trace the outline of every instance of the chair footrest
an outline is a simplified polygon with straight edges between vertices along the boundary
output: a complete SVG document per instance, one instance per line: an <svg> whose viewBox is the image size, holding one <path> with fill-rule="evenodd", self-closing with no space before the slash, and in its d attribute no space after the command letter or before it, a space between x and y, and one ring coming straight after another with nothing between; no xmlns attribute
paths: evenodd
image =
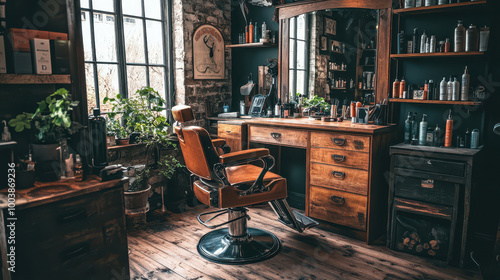
<svg viewBox="0 0 500 280"><path fill-rule="evenodd" d="M278 221L291 228L299 232L303 232L304 230L320 225L317 221L306 216L305 215L294 210L292 211L288 205L285 199L280 199L282 200L277 200L269 202L270 205L278 216Z"/></svg>

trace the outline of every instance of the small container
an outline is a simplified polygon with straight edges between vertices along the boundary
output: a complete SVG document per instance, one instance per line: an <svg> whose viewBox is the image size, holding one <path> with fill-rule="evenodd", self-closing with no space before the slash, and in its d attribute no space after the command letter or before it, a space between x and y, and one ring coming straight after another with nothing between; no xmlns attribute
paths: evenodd
<svg viewBox="0 0 500 280"><path fill-rule="evenodd" d="M445 43L445 48L444 52L450 52L451 50L451 43L449 38L446 38Z"/></svg>
<svg viewBox="0 0 500 280"><path fill-rule="evenodd" d="M479 51L485 52L486 50L487 52L488 47L490 32L489 27L483 26L485 27L480 28Z"/></svg>
<svg viewBox="0 0 500 280"><path fill-rule="evenodd" d="M439 52L445 52L445 41L439 41Z"/></svg>
<svg viewBox="0 0 500 280"><path fill-rule="evenodd" d="M473 25L470 25L466 32L466 37L465 50L466 52L477 51L479 50L479 31L477 27Z"/></svg>
<svg viewBox="0 0 500 280"><path fill-rule="evenodd" d="M474 129L471 134L471 148L476 149L479 147L479 131L478 129Z"/></svg>

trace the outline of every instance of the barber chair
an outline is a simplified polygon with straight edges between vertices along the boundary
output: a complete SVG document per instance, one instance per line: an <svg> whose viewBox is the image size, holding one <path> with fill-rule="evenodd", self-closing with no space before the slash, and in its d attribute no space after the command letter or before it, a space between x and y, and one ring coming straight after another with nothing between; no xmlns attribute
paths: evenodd
<svg viewBox="0 0 500 280"><path fill-rule="evenodd" d="M214 230L204 235L200 240L197 246L198 252L205 258L211 261L224 264L238 264L258 262L272 257L278 253L281 247L280 241L274 234L260 229L247 227L247 222L250 218L246 206L268 202L283 224L300 232L317 225L317 222L295 211L292 211L286 201L287 193L286 179L269 171L274 166L274 158L269 154L269 150L261 148L245 150L231 153L224 140L220 139L212 140L205 129L197 126L184 126L184 123L194 119L193 113L190 107L185 105L177 105L172 110L173 116L176 122L174 126L187 168L195 177L193 185L193 190L198 200L206 205L220 209L198 215L198 221L203 225ZM214 219L228 213L228 220L219 224L210 224ZM262 161L263 168L250 163L256 161ZM228 227L215 229L224 225Z"/></svg>

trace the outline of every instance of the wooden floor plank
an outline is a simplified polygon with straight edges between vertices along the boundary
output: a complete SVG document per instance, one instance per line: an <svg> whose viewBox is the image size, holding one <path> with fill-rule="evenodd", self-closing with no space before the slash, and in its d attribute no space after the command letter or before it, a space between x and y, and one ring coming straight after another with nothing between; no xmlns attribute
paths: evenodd
<svg viewBox="0 0 500 280"><path fill-rule="evenodd" d="M129 232L130 261L131 265L131 277L144 277L139 279L163 279L164 275L157 276L153 273L162 269L174 271L174 276L189 279L299 279L304 280L329 279L459 279L473 280L480 279L477 273L449 267L445 263L390 250L384 246L367 245L363 242L333 233L321 228L315 228L300 234L286 227L277 221L274 212L267 206L250 207L249 215L253 218L249 222L249 227L255 227L274 233L283 243L282 251L272 259L254 264L238 265L222 265L207 261L198 254L196 246L200 238L211 230L198 223L195 216L210 209L204 206L196 206L183 213L153 214L154 218L144 227ZM150 275L158 278L147 278ZM221 221L227 218L223 216Z"/></svg>
<svg viewBox="0 0 500 280"><path fill-rule="evenodd" d="M135 267L139 266L139 259L140 261L140 265L143 269L142 273L138 275L131 275L131 279L149 279L155 279L162 280L166 279L179 280L185 280L187 279L179 275L174 271L162 266L161 264L157 262L153 259L146 255L139 252L134 253L130 253L130 258L135 260Z"/></svg>

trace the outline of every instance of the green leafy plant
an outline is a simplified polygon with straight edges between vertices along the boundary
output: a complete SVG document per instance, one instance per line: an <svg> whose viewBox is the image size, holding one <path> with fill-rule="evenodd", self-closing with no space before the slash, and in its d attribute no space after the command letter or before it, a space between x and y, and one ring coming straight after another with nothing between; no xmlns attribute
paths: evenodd
<svg viewBox="0 0 500 280"><path fill-rule="evenodd" d="M79 105L79 101L72 101L67 89L61 88L43 100L37 103L38 107L34 113L22 113L9 121L9 125L15 128L15 132L21 132L27 129L32 129L33 127L36 129L35 134L36 142L44 144L56 143L60 140L73 134L78 130L82 128L81 124L71 121L70 112Z"/></svg>
<svg viewBox="0 0 500 280"><path fill-rule="evenodd" d="M322 112L324 112L329 111L330 107L330 104L325 101L324 98L323 98L316 95L312 98L304 98L303 100L303 104L304 108L310 108L318 110Z"/></svg>
<svg viewBox="0 0 500 280"><path fill-rule="evenodd" d="M136 192L144 190L148 188L148 183L150 176L150 172L152 171L148 168L145 168L145 169L137 173L135 180L130 184L127 190L129 192Z"/></svg>

